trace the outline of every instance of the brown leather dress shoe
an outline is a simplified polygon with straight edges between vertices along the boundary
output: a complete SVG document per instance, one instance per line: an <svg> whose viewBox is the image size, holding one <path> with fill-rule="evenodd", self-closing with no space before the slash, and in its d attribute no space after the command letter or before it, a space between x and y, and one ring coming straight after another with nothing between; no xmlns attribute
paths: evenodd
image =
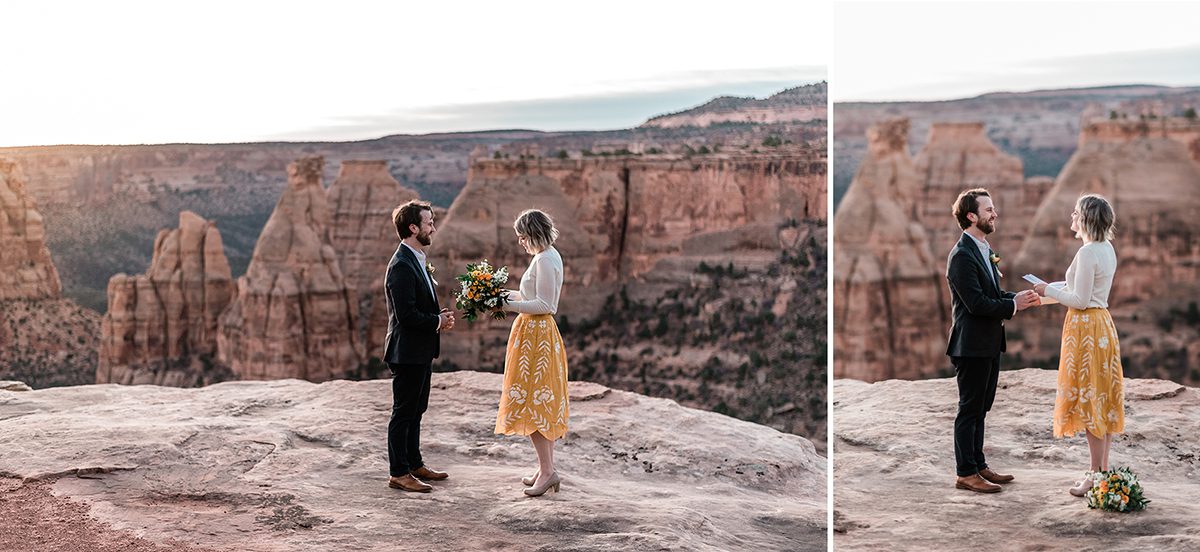
<svg viewBox="0 0 1200 552"><path fill-rule="evenodd" d="M1003 484L1008 483L1014 480L1014 476L1011 475L999 474L988 468L979 471L979 475L989 482L997 484Z"/></svg>
<svg viewBox="0 0 1200 552"><path fill-rule="evenodd" d="M964 489L982 493L995 493L1003 491L1001 487L986 480L978 474L964 477L961 476L957 477L955 485L957 489Z"/></svg>
<svg viewBox="0 0 1200 552"><path fill-rule="evenodd" d="M415 478L410 474L400 477L389 477L388 485L390 488L401 489L410 492L422 492L427 493L433 490L431 486Z"/></svg>
<svg viewBox="0 0 1200 552"><path fill-rule="evenodd" d="M411 475L423 480L440 481L448 478L448 473L432 470L424 466L410 472Z"/></svg>

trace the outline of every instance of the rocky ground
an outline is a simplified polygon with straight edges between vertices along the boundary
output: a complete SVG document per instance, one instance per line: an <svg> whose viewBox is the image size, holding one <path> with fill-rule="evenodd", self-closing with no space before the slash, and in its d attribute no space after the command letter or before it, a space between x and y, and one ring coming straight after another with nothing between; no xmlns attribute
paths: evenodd
<svg viewBox="0 0 1200 552"><path fill-rule="evenodd" d="M1126 433L1115 440L1109 461L1115 466L1129 466L1141 476L1150 504L1144 512L1121 514L1089 510L1084 501L1065 492L1088 466L1087 444L1082 437L1054 440L1051 428L1056 371L1027 369L1002 372L996 402L988 417L986 454L993 469L1017 476L1000 494L986 495L954 489L952 427L958 401L954 379L914 381L890 380L870 384L854 380L835 380L833 387L835 484L834 543L838 550L1056 550L1099 551L1150 550L1179 551L1200 549L1200 485L1195 478L1200 470L1200 438L1194 431L1200 404L1199 390L1163 380L1126 379Z"/></svg>
<svg viewBox="0 0 1200 552"><path fill-rule="evenodd" d="M496 437L492 431L500 375L472 372L436 374L422 447L430 466L449 471L452 477L425 496L386 488L385 428L390 406L389 381L307 383L295 380L224 383L198 389L139 386L95 385L0 393L0 511L9 532L0 537L0 547L40 550L241 550L824 550L826 545L826 462L804 438L724 416L589 383L572 383L572 428L555 452L563 478L562 492L535 499L524 497L519 479L535 465L533 450L524 439Z"/></svg>

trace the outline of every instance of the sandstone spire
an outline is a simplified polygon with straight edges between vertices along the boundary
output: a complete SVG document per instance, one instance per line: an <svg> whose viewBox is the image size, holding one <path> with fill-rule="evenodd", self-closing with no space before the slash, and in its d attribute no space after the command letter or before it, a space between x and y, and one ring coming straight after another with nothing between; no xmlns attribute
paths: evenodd
<svg viewBox="0 0 1200 552"><path fill-rule="evenodd" d="M1023 208L1021 202L1021 188L1024 182L1023 165L1019 158L1005 153L989 140L982 122L939 122L932 125L927 142L915 159L915 168L922 181L921 194L918 199L918 220L929 234L932 251L946 251L956 243L962 231L952 216L950 206L960 192L967 189L983 187L991 191L998 214L998 232L988 238L996 250L1014 255L1037 204ZM944 272L946 258L941 257L938 268Z"/></svg>
<svg viewBox="0 0 1200 552"><path fill-rule="evenodd" d="M365 344L367 357L380 357L387 328L387 315L386 302L382 297L383 281L387 265L400 242L390 215L393 209L404 202L419 198L418 193L401 185L388 171L387 160L372 161L343 161L337 178L326 192L332 213L331 242L338 255L348 285L355 289L359 302L360 321L358 339Z"/></svg>
<svg viewBox="0 0 1200 552"><path fill-rule="evenodd" d="M160 231L156 239L151 265L145 274L133 276L118 274L110 279L108 287L108 311L103 319L99 366L96 377L96 383L150 384L182 386L202 385L225 378L211 368L217 345L217 325L219 314L229 305L234 288L230 269L216 225L187 210L179 214L179 228Z"/></svg>
<svg viewBox="0 0 1200 552"><path fill-rule="evenodd" d="M246 274L237 280L237 296L220 320L218 356L240 379L267 379L296 378L319 381L343 377L356 370L362 359L361 345L357 338L357 298L344 277L331 241L331 213L321 181L323 157L298 159L288 166L288 184L259 238Z"/></svg>
<svg viewBox="0 0 1200 552"><path fill-rule="evenodd" d="M835 376L873 381L892 378L910 378L929 375L945 364L944 347L948 318L943 289L945 285L925 230L917 220L922 183L907 152L908 119L883 122L868 129L869 150L834 218L834 311L835 323Z"/></svg>

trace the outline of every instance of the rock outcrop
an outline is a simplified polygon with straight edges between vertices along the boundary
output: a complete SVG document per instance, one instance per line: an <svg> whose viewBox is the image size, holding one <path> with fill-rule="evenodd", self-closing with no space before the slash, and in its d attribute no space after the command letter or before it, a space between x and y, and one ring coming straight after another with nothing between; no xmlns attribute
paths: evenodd
<svg viewBox="0 0 1200 552"><path fill-rule="evenodd" d="M147 384L179 386L202 385L223 379L228 375L213 365L217 349L218 318L232 300L234 286L229 264L225 256L220 233L214 223L188 211L180 212L178 228L160 231L156 239L152 261L146 273L133 276L119 274L110 279L108 287L108 308L101 325L102 334L96 383Z"/></svg>
<svg viewBox="0 0 1200 552"><path fill-rule="evenodd" d="M1026 287L1014 274L1023 273L1011 267L1035 213L1053 182L1045 177L1024 178L1021 160L1002 151L988 139L983 123L933 123L924 147L914 161L907 159L908 127L894 121L872 127L869 153L834 218L845 222L836 232L835 305L845 298L845 305L835 307L835 328L845 328L846 335L837 334L838 376L873 381L891 378L917 378L943 374L950 368L943 351L949 328L950 297L944 278L947 254L963 233L952 215L952 204L962 190L979 187L988 188L1000 214L996 231L988 240L1002 258L1003 287L1017 289ZM915 295L891 285L879 285L874 292L850 284L851 279L876 280L874 265L898 258L914 264L931 258L931 266L907 269L921 271L922 291ZM926 238L929 256L899 249L888 240L906 239L902 221L915 221ZM899 212L869 216L859 213L866 201L900 204ZM858 221L884 219L893 227L876 230L880 237L868 236ZM892 167L878 174L881 154L895 157L884 167ZM869 184L868 200L853 191L860 183ZM867 293L856 302L848 293ZM876 326L875 331L865 333L859 328ZM842 271L859 271L854 276Z"/></svg>
<svg viewBox="0 0 1200 552"><path fill-rule="evenodd" d="M561 491L536 499L524 497L519 479L537 464L527 439L492 435L500 375L459 371L434 375L430 406L423 423L423 454L429 464L452 474L429 494L419 495L387 488L386 446L383 435L392 399L388 380L314 384L301 381L229 382L198 389L103 385L0 394L0 503L19 486L46 484L54 494L86 506L97 521L118 530L136 528L136 535L157 544L171 540L216 551L382 550L417 541L423 551L517 548L532 550L826 550L826 462L806 439L718 414L684 408L674 402L572 381L572 426L554 455L563 480Z"/></svg>
<svg viewBox="0 0 1200 552"><path fill-rule="evenodd" d="M0 379L16 379L37 387L90 383L95 372L99 315L62 297L59 275L46 244L44 223L35 201L28 193L24 170L17 164L0 158Z"/></svg>
<svg viewBox="0 0 1200 552"><path fill-rule="evenodd" d="M1108 303L1122 334L1122 354L1127 357L1126 373L1131 375L1169 377L1190 383L1200 383L1200 372L1189 361L1198 350L1188 350L1200 334L1200 324L1183 315L1179 324L1170 321L1200 299L1200 197L1195 193L1200 186L1200 123L1176 119L1149 121L1102 121L1089 123L1081 135L1079 147L1039 209L1014 265L1023 273L1031 272L1049 280L1061 280L1081 242L1069 231L1070 215L1080 194L1096 192L1111 200L1116 216L1115 246L1119 264ZM1041 315L1047 322L1025 329L1027 358L1048 358L1058 353L1062 308L1054 308Z"/></svg>
<svg viewBox="0 0 1200 552"><path fill-rule="evenodd" d="M907 151L908 120L901 119L875 125L868 132L870 149L834 219L834 376L867 380L922 377L938 372L947 363L944 348L950 310L943 272L937 268L944 264L931 249L928 231L919 223L923 183Z"/></svg>
<svg viewBox="0 0 1200 552"><path fill-rule="evenodd" d="M525 208L541 208L554 217L560 234L556 247L563 256L566 273L559 315L575 320L596 318L608 299L628 284L627 292L636 299L653 300L664 290L692 279L699 262L723 265L732 261L763 267L780 255L779 227L788 221L826 220L825 158L817 152L798 148L770 154L727 154L689 158L608 158L508 160L481 159L472 167L467 186L451 208L434 239L430 258L444 276L440 290L444 304L451 301L452 286L444 285L468 263L487 258L495 265L510 267L513 288L530 260L518 246L511 223ZM477 324L442 347L444 358L465 368L497 365L502 355L507 323ZM465 337L481 328L491 331L488 337Z"/></svg>
<svg viewBox="0 0 1200 552"><path fill-rule="evenodd" d="M1001 371L996 401L987 418L986 454L989 465L1003 473L1012 473L1017 478L995 496L954 489L953 420L958 400L954 378L919 381L887 381L872 383L835 379L832 388L835 423L834 546L838 550L956 550L968 543L973 551L1039 550L1188 551L1200 549L1200 539L1192 529L1194 519L1200 518L1200 486L1191 483L1200 471L1196 454L1200 441L1193 429L1200 404L1200 390L1163 380L1126 379L1126 432L1113 440L1109 465L1131 467L1140 477L1151 503L1141 513L1119 514L1088 510L1085 501L1066 492L1089 466L1088 446L1082 436L1055 440L1051 425L1057 378L1053 370Z"/></svg>
<svg viewBox="0 0 1200 552"><path fill-rule="evenodd" d="M57 298L61 296L61 285L59 276L46 245L43 218L37 209L35 200L27 193L24 171L15 163L0 158L0 300Z"/></svg>
<svg viewBox="0 0 1200 552"><path fill-rule="evenodd" d="M367 357L378 357L381 353L387 328L387 308L382 293L386 267L399 242L395 227L391 219L393 209L404 202L418 198L417 192L402 186L388 171L388 161L343 161L339 175L327 191L332 217L330 229L330 241L338 255L348 285L355 289L359 301L358 310L361 314L358 341L365 344Z"/></svg>
<svg viewBox="0 0 1200 552"><path fill-rule="evenodd" d="M218 357L239 379L269 379L292 378L321 381L345 376L357 369L363 358L362 346L358 339L357 300L342 271L330 238L331 212L322 183L323 158L316 157L297 160L288 166L288 184L259 238L246 274L238 279L236 297L219 321Z"/></svg>

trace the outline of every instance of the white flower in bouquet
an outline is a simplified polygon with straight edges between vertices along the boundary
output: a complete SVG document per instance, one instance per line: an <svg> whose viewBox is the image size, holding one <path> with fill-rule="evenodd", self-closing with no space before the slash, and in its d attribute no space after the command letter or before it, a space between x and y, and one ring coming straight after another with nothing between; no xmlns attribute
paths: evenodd
<svg viewBox="0 0 1200 552"><path fill-rule="evenodd" d="M507 282L508 278L508 270L506 266L497 271L496 276L496 281L502 284Z"/></svg>

